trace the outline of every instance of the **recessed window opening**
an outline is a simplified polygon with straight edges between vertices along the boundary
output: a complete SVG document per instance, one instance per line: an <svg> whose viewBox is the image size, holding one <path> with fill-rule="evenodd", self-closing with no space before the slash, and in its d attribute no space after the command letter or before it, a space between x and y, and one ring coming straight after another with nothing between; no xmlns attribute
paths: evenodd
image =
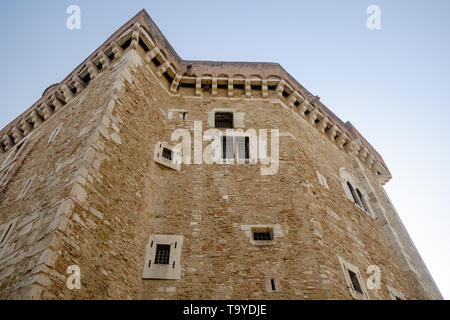
<svg viewBox="0 0 450 320"><path fill-rule="evenodd" d="M365 211L370 213L370 210L364 196L357 187L356 191L362 205Z"/></svg>
<svg viewBox="0 0 450 320"><path fill-rule="evenodd" d="M99 70L102 70L103 67L101 63L100 63L95 67Z"/></svg>
<svg viewBox="0 0 450 320"><path fill-rule="evenodd" d="M272 90L272 91L276 90L277 86L275 86L271 85L273 86L268 86L268 90Z"/></svg>
<svg viewBox="0 0 450 320"><path fill-rule="evenodd" d="M158 244L156 248L155 259L155 264L169 264L170 252L170 245L166 245Z"/></svg>
<svg viewBox="0 0 450 320"><path fill-rule="evenodd" d="M272 279L270 280L271 284L272 291L276 291L275 279Z"/></svg>
<svg viewBox="0 0 450 320"><path fill-rule="evenodd" d="M255 241L270 241L272 240L272 236L270 230L265 231L261 230L260 230L253 232L253 237Z"/></svg>
<svg viewBox="0 0 450 320"><path fill-rule="evenodd" d="M226 160L229 159L234 159L234 140L232 136L226 136L222 137L222 159Z"/></svg>
<svg viewBox="0 0 450 320"><path fill-rule="evenodd" d="M363 292L360 285L358 277L356 273L350 270L348 270L348 271L352 284L354 290L362 294L363 294Z"/></svg>
<svg viewBox="0 0 450 320"><path fill-rule="evenodd" d="M88 73L82 78L81 79L85 84L87 84L91 81L91 77L89 73Z"/></svg>
<svg viewBox="0 0 450 320"><path fill-rule="evenodd" d="M350 193L351 192L354 202L354 203L359 205L360 203L359 204L359 199L357 194L351 183L347 181L347 185L349 189Z"/></svg>
<svg viewBox="0 0 450 320"><path fill-rule="evenodd" d="M239 89L244 90L245 88L244 84L234 84L234 89Z"/></svg>
<svg viewBox="0 0 450 320"><path fill-rule="evenodd" d="M228 89L228 85L226 84L218 84L217 87L219 89Z"/></svg>
<svg viewBox="0 0 450 320"><path fill-rule="evenodd" d="M162 157L171 161L173 157L173 152L170 150L166 148L163 148L163 150Z"/></svg>
<svg viewBox="0 0 450 320"><path fill-rule="evenodd" d="M173 79L169 74L168 72L164 72L163 76L166 78L169 83L172 83Z"/></svg>
<svg viewBox="0 0 450 320"><path fill-rule="evenodd" d="M283 91L282 94L284 98L288 98L290 96L288 92L287 91Z"/></svg>
<svg viewBox="0 0 450 320"><path fill-rule="evenodd" d="M115 54L113 53L111 53L108 57L111 61L115 58Z"/></svg>
<svg viewBox="0 0 450 320"><path fill-rule="evenodd" d="M262 90L262 86L260 85L251 85L251 90L259 91Z"/></svg>
<svg viewBox="0 0 450 320"><path fill-rule="evenodd" d="M233 114L231 113L216 113L215 116L215 127L218 128L233 128Z"/></svg>
<svg viewBox="0 0 450 320"><path fill-rule="evenodd" d="M128 48L130 45L132 40L131 38L129 39L121 45L121 48L124 50Z"/></svg>
<svg viewBox="0 0 450 320"><path fill-rule="evenodd" d="M157 59L155 56L151 61L153 62L156 67L160 66L161 64Z"/></svg>
<svg viewBox="0 0 450 320"><path fill-rule="evenodd" d="M250 141L249 137L236 137L237 150L238 154L238 158L241 160L249 160L250 156L250 145L249 141Z"/></svg>
<svg viewBox="0 0 450 320"><path fill-rule="evenodd" d="M193 83L182 83L181 82L180 87L185 88L194 88L197 86Z"/></svg>
<svg viewBox="0 0 450 320"><path fill-rule="evenodd" d="M148 46L142 41L142 38L139 38L139 44L145 52L148 52L149 50Z"/></svg>
<svg viewBox="0 0 450 320"><path fill-rule="evenodd" d="M304 113L305 115L309 115L310 113L309 109L308 111L307 109Z"/></svg>

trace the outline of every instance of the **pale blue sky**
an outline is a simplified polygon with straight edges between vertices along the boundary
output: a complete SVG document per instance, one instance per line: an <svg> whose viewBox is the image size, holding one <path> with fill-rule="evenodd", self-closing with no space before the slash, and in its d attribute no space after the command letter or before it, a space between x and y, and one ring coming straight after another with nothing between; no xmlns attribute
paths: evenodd
<svg viewBox="0 0 450 320"><path fill-rule="evenodd" d="M0 56L1 78L0 127L3 127L35 102L49 85L60 81L67 75L119 27L144 7L182 58L192 60L257 61L278 62L312 93L319 95L324 103L344 121L350 120L383 157L393 175L386 188L404 223L445 298L450 298L450 206L449 201L450 179L449 124L450 114L450 0L419 1L393 0L291 1L211 1L137 0L131 1L43 0L39 1L3 0L0 4L0 38L3 44ZM366 9L373 3L381 8L382 30L371 31L366 28ZM79 5L82 13L81 30L67 30L66 25L66 8L72 4Z"/></svg>

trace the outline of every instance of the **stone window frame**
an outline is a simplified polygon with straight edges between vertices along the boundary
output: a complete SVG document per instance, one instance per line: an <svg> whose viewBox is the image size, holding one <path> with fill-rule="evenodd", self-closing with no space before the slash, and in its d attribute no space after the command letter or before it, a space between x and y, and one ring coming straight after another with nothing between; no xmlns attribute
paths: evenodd
<svg viewBox="0 0 450 320"><path fill-rule="evenodd" d="M62 124L60 125L54 129L50 136L49 135L48 144L49 144L53 142L53 141L59 133L60 132L62 128Z"/></svg>
<svg viewBox="0 0 450 320"><path fill-rule="evenodd" d="M266 290L266 292L271 293L281 292L281 286L280 281L278 278L274 277L270 277L265 279L264 280L264 286ZM272 280L274 283L275 289L273 289Z"/></svg>
<svg viewBox="0 0 450 320"><path fill-rule="evenodd" d="M14 231L14 229L17 223L18 218L16 218L2 225L0 225L0 248L4 247Z"/></svg>
<svg viewBox="0 0 450 320"><path fill-rule="evenodd" d="M7 176L9 172L12 167L12 164L8 165L10 166L4 167L1 169L0 170L0 186L2 186L4 181Z"/></svg>
<svg viewBox="0 0 450 320"><path fill-rule="evenodd" d="M319 182L319 183L327 189L329 189L329 188L326 177L323 175L318 171L316 171Z"/></svg>
<svg viewBox="0 0 450 320"><path fill-rule="evenodd" d="M393 300L406 300L405 296L398 290L394 288L389 285L386 285L389 295L390 299Z"/></svg>
<svg viewBox="0 0 450 320"><path fill-rule="evenodd" d="M345 282L347 286L352 297L358 300L370 300L367 288L364 280L357 266L350 263L338 255L338 259L342 269L344 277ZM359 285L363 293L361 293L355 290L351 279L349 271L353 272L357 277Z"/></svg>
<svg viewBox="0 0 450 320"><path fill-rule="evenodd" d="M24 186L22 190L19 194L16 200L18 200L25 196L29 190L36 176L35 174L34 176L28 179Z"/></svg>
<svg viewBox="0 0 450 320"><path fill-rule="evenodd" d="M181 277L181 257L182 247L184 239L184 235L169 235L151 234L146 247L146 252L142 277L145 280L179 280ZM155 264L154 261L156 253L156 249L158 245L170 245L169 264Z"/></svg>
<svg viewBox="0 0 450 320"><path fill-rule="evenodd" d="M258 143L256 134L253 138L251 134L240 129L237 130L233 129L227 129L224 133L220 131L218 136L220 153L216 162L218 164L256 164L258 159L258 152L257 145ZM240 158L239 150L237 140L237 138L249 138L249 158ZM233 158L223 158L223 139L229 137L233 137ZM253 146L252 143L252 138L253 140Z"/></svg>
<svg viewBox="0 0 450 320"><path fill-rule="evenodd" d="M277 224L256 224L254 225L241 225L241 230L245 232L245 234L249 240L249 243L255 246L264 246L273 245L277 244L279 238L284 237L284 233L281 227L281 225ZM270 231L272 236L272 240L262 241L263 240L254 241L253 235L255 231L267 230L268 228Z"/></svg>
<svg viewBox="0 0 450 320"><path fill-rule="evenodd" d="M7 155L3 161L1 167L0 165L0 170L2 170L9 166L16 160L18 156L24 149L28 140L29 139L25 138L17 144L7 152L6 151Z"/></svg>
<svg viewBox="0 0 450 320"><path fill-rule="evenodd" d="M182 156L182 151L166 142L159 142L155 145L154 152L154 161L169 168L179 171L181 170ZM164 149L168 149L168 150L172 151L172 160L167 159L163 157L163 151Z"/></svg>
<svg viewBox="0 0 450 320"><path fill-rule="evenodd" d="M232 108L215 108L208 112L207 123L209 127L214 128L215 128L215 114L218 113L231 113L233 116L233 129L245 128L245 113L241 112L237 112L236 109ZM216 129L221 130L225 130L227 129L223 129L217 128Z"/></svg>
<svg viewBox="0 0 450 320"><path fill-rule="evenodd" d="M180 120L187 120L188 116L188 111L185 109L169 109L168 112L167 116L168 120L175 120L177 115Z"/></svg>
<svg viewBox="0 0 450 320"><path fill-rule="evenodd" d="M367 193L365 189L361 185L357 179L344 168L339 168L339 175L341 180L341 184L345 194L350 201L360 210L374 219L373 209L369 201L366 201L367 197ZM352 185L353 193L351 189L350 191L348 184ZM358 194L358 190L362 194L360 195ZM367 207L367 211L364 205L364 203Z"/></svg>

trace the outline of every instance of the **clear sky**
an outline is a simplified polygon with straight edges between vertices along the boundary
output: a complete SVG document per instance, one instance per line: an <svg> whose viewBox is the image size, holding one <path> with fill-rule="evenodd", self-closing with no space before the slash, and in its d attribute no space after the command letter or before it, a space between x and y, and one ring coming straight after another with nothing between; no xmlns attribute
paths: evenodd
<svg viewBox="0 0 450 320"><path fill-rule="evenodd" d="M449 131L450 112L450 0L419 1L355 0L266 1L260 0L196 1L179 1L55 0L1 0L0 5L1 72L0 127L3 127L33 104L48 86L63 79L118 28L144 7L182 58L192 60L257 61L278 62L312 93L320 96L322 101L344 121L350 120L383 157L394 178L385 186L406 227L445 298L450 298L450 169ZM78 5L81 9L81 30L69 30L66 26L67 15L66 10L69 5ZM367 16L366 10L369 5L378 5L381 10L381 30L369 30L366 25Z"/></svg>

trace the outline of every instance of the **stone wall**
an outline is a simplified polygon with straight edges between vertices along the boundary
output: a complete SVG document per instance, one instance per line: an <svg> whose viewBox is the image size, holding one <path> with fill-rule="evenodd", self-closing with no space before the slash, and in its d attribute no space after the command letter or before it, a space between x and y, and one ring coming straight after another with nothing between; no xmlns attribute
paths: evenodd
<svg viewBox="0 0 450 320"><path fill-rule="evenodd" d="M144 49L139 47L118 58L83 91L55 115L27 137L2 185L0 209L1 225L18 218L12 234L0 253L0 298L125 299L352 299L339 258L357 267L364 282L368 279L367 268L375 265L381 270L381 288L367 291L370 299L390 299L390 286L408 299L439 298L427 283L427 274L380 183L353 155L340 149L328 136L315 129L293 106L287 106L273 90L267 98L256 92L248 96L248 90L235 89L232 98L220 87L214 98L208 89L179 88L176 94L168 91L170 84L153 64L144 62ZM179 128L189 129L193 138L194 121L201 121L203 131L210 129L210 113L217 108L235 110L246 129L280 129L280 157L278 174L261 175L261 163L232 165L206 164L182 165L180 172L154 162L154 147L160 141L170 142L173 131ZM142 280L149 235L183 235L181 254L181 276L179 280ZM349 199L342 185L341 167L358 180L368 197L373 216L366 213ZM251 226L273 226L276 238L270 245L259 246L251 241ZM66 285L68 266L77 265L81 272L81 290L69 290ZM185 119L169 115L172 109L187 112ZM32 184L21 199L16 199L32 176ZM60 124L61 129L50 144L48 139ZM326 179L326 186L319 182L317 171ZM405 253L413 260L405 262ZM272 279L277 289L270 288Z"/></svg>

